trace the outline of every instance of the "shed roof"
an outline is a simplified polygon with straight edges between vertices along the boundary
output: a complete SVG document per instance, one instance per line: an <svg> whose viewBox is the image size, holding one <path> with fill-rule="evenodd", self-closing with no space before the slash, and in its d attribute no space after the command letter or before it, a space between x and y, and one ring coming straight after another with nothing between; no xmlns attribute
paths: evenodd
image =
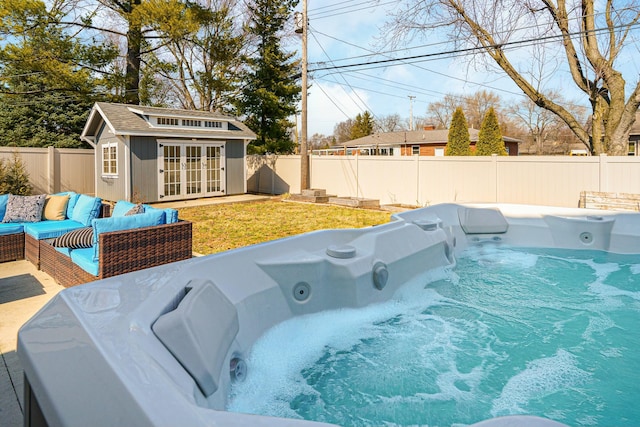
<svg viewBox="0 0 640 427"><path fill-rule="evenodd" d="M446 144L448 139L448 129L442 130L421 130L378 133L374 134L336 145L341 146L347 145L350 146L391 146L417 144ZM477 142L478 138L479 130L470 128L469 130L471 142ZM505 142L513 142L518 143L522 142L521 140L505 136L502 137Z"/></svg>
<svg viewBox="0 0 640 427"><path fill-rule="evenodd" d="M81 135L82 138L92 143L104 122L113 134L123 136L151 136L185 138L193 138L240 139L247 140L256 138L255 134L243 123L233 117L213 112L174 109L102 102L97 102L93 108ZM149 117L166 117L175 118L219 121L228 123L228 129L212 128L199 128L172 126L161 127L152 125Z"/></svg>

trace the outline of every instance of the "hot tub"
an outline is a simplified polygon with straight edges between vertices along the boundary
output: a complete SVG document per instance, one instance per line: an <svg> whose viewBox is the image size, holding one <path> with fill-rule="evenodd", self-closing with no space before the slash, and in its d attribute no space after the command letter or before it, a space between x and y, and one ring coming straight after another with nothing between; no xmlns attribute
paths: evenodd
<svg viewBox="0 0 640 427"><path fill-rule="evenodd" d="M389 300L401 286L427 270L455 264L456 255L470 246L486 242L515 246L600 250L624 254L640 252L640 218L639 214L514 205L468 205L446 204L396 214L392 223L364 229L321 231L136 272L62 291L19 330L18 353L25 372L25 425L74 426L78 425L205 426L295 426L324 425L316 422L225 412L231 382L241 381L250 369L245 360L254 342L270 327L293 317L333 309L362 307ZM482 421L481 426L528 425L560 426L554 421L524 415Z"/></svg>

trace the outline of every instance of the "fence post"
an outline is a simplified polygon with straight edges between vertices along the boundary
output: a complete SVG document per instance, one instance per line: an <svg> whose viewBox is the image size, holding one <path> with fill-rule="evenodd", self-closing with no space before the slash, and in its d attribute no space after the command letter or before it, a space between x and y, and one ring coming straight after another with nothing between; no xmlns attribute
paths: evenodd
<svg viewBox="0 0 640 427"><path fill-rule="evenodd" d="M491 158L493 166L493 170L494 174L493 173L494 185L494 203L498 203L499 201L498 192L499 194L498 175L498 155L496 154L491 154Z"/></svg>
<svg viewBox="0 0 640 427"><path fill-rule="evenodd" d="M56 150L52 145L47 148L47 160L48 168L47 173L48 171L47 193L51 194L55 192L55 176L56 178L55 162Z"/></svg>
<svg viewBox="0 0 640 427"><path fill-rule="evenodd" d="M604 153L599 155L599 176L598 185L599 187L598 192L604 192L608 191L608 161L607 154Z"/></svg>

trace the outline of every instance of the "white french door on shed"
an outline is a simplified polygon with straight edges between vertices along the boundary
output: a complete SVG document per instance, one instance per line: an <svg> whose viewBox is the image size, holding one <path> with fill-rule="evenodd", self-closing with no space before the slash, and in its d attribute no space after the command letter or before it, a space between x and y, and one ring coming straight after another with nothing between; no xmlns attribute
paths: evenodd
<svg viewBox="0 0 640 427"><path fill-rule="evenodd" d="M158 142L159 189L159 199L163 200L182 199L209 196L225 195L224 150L224 143L204 143L196 144L188 143Z"/></svg>

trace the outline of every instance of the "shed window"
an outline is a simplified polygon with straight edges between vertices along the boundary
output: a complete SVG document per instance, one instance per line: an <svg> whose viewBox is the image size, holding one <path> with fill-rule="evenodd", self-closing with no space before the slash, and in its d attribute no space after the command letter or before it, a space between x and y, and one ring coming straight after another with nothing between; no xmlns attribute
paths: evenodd
<svg viewBox="0 0 640 427"><path fill-rule="evenodd" d="M158 117L156 122L160 125L164 125L177 126L179 125L179 120L176 118L162 117Z"/></svg>
<svg viewBox="0 0 640 427"><path fill-rule="evenodd" d="M117 176L118 172L117 157L117 145L116 141L111 143L107 143L102 146L102 176Z"/></svg>
<svg viewBox="0 0 640 427"><path fill-rule="evenodd" d="M222 122L218 121L205 121L204 123L205 127L212 128L222 128Z"/></svg>
<svg viewBox="0 0 640 427"><path fill-rule="evenodd" d="M182 125L184 126L197 127L201 127L201 121L199 120L187 119L183 119L182 121Z"/></svg>
<svg viewBox="0 0 640 427"><path fill-rule="evenodd" d="M411 147L412 151L412 155L419 155L420 153L420 146L418 145L414 145Z"/></svg>

